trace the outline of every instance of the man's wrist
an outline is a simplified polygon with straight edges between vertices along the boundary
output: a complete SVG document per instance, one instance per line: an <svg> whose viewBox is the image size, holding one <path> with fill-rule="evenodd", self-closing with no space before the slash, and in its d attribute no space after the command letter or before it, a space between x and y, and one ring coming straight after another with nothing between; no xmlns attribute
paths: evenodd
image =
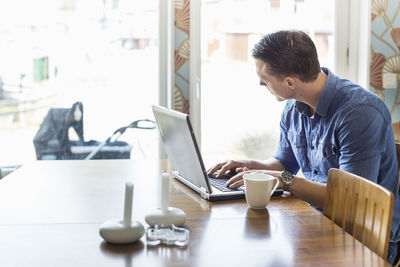
<svg viewBox="0 0 400 267"><path fill-rule="evenodd" d="M283 171L280 176L281 182L282 182L282 186L285 191L290 191L290 187L291 187L294 181L294 177L291 173L287 171Z"/></svg>

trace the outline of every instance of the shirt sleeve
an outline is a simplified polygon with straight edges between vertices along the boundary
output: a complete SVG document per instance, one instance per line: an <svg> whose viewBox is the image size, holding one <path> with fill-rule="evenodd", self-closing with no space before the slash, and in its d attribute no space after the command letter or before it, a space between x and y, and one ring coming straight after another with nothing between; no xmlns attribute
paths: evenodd
<svg viewBox="0 0 400 267"><path fill-rule="evenodd" d="M340 147L339 168L366 178L372 181L377 182L379 170L381 164L380 159L381 159L380 154L384 151L387 136L387 132L389 128L389 123L379 111L375 107L367 105L359 105L344 114L338 128L338 139Z"/></svg>

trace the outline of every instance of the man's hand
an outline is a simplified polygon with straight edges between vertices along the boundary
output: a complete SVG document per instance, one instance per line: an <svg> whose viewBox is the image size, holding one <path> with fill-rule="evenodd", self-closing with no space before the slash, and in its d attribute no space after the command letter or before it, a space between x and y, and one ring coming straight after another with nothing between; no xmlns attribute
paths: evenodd
<svg viewBox="0 0 400 267"><path fill-rule="evenodd" d="M216 174L217 179L229 171L232 171L238 173L232 177L228 181L226 185L232 188L236 188L244 184L243 177L244 174L255 172L259 172L269 174L279 178L280 183L279 187L282 187L282 185L280 177L281 173L284 169L282 165L279 161L274 158L269 159L264 161L252 160L228 160L217 164L208 170L208 175L215 174L213 173L218 172L217 176Z"/></svg>
<svg viewBox="0 0 400 267"><path fill-rule="evenodd" d="M233 171L237 173L243 172L245 167L247 170L251 169L251 161L249 160L229 160L217 164L208 170L207 174L210 175L215 174L213 173L218 172L218 173L215 178L218 178L229 171Z"/></svg>
<svg viewBox="0 0 400 267"><path fill-rule="evenodd" d="M282 188L283 185L282 184L281 175L282 171L264 170L249 170L245 167L243 171L237 174L227 181L226 186L232 188L236 188L244 184L243 175L253 173L259 173L268 174L270 175L278 178L279 182L278 188Z"/></svg>

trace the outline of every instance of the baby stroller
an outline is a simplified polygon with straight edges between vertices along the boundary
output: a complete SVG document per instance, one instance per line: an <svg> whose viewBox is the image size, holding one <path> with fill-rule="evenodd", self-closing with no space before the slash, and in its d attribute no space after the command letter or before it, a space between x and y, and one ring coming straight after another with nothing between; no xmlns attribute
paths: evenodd
<svg viewBox="0 0 400 267"><path fill-rule="evenodd" d="M127 126L121 127L115 131L109 138L102 142L93 140L85 141L83 134L83 106L81 102L76 102L69 108L54 108L50 109L33 140L37 160L65 160L84 159L88 160L93 159L130 159L130 155L132 146L126 142L116 140L129 128L150 129L155 129L155 122L147 119L139 120L133 122ZM79 139L78 141L70 141L68 133L71 127L74 129Z"/></svg>

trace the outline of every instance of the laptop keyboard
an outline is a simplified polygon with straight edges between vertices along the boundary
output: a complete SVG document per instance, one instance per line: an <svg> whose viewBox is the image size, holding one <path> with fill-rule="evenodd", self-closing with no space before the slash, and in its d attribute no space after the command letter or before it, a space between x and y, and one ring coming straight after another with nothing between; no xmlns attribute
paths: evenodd
<svg viewBox="0 0 400 267"><path fill-rule="evenodd" d="M210 184L218 189L223 192L242 191L240 187L238 188L230 188L225 185L228 180L232 177L237 174L236 172L232 171L228 171L219 178L216 178L216 176L218 173L219 172L212 173L214 174L209 175L209 180Z"/></svg>
<svg viewBox="0 0 400 267"><path fill-rule="evenodd" d="M236 188L230 188L225 186L226 182L237 173L233 172L231 173L229 172L221 176L221 178L215 178L217 174L218 173L215 173L209 176L209 183L216 188L223 192L242 191L243 187L243 186ZM283 194L283 189L276 189L272 196L279 196Z"/></svg>
<svg viewBox="0 0 400 267"><path fill-rule="evenodd" d="M210 184L218 189L223 192L240 191L242 190L239 188L230 188L225 186L226 182L230 179L226 178L215 178L209 177L209 180Z"/></svg>
<svg viewBox="0 0 400 267"><path fill-rule="evenodd" d="M211 185L215 187L221 191L226 192L233 191L235 190L225 186L225 185L228 180L229 179L217 178L210 178L209 176L209 181Z"/></svg>

